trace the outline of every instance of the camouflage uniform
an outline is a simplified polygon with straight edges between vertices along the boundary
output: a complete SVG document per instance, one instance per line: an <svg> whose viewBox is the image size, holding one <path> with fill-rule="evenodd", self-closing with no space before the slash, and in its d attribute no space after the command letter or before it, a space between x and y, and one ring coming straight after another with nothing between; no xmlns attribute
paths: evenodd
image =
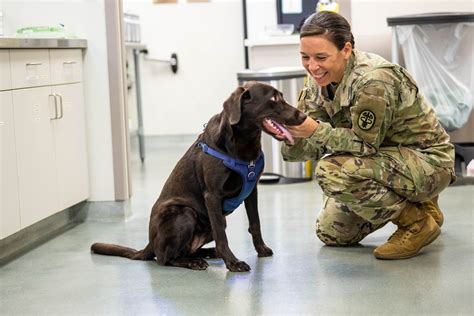
<svg viewBox="0 0 474 316"><path fill-rule="evenodd" d="M454 147L449 142L449 137L439 122L433 109L419 92L416 84L409 74L399 66L388 62L379 56L354 50L349 60L342 80L338 86L318 87L312 78L307 79L298 99L298 108L314 119L319 121L319 125L313 135L305 139L298 139L293 146L283 145L282 152L285 161L317 160L316 177L327 199L316 223L316 232L319 238L328 245L347 245L357 243L368 234L381 227L399 215L409 202L421 202L434 198L454 180Z"/></svg>

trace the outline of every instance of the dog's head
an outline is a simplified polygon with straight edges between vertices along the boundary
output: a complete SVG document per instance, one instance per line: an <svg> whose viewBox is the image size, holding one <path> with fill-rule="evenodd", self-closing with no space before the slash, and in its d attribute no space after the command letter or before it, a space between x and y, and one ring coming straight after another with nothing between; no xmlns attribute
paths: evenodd
<svg viewBox="0 0 474 316"><path fill-rule="evenodd" d="M249 128L258 128L272 135L276 134L279 131L285 134L287 141L292 142L293 140L290 133L285 129L283 125L300 125L306 118L305 114L289 104L284 99L281 92L267 84L256 82L248 82L242 87L238 87L224 103L224 112L229 124L234 125L239 124ZM266 119L275 128L272 130L263 127L263 123Z"/></svg>

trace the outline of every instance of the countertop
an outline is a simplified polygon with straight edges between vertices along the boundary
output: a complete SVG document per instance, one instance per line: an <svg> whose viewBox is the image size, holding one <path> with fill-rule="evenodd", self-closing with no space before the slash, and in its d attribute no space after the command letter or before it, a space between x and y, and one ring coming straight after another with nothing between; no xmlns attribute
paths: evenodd
<svg viewBox="0 0 474 316"><path fill-rule="evenodd" d="M76 39L54 38L16 38L0 37L0 49L6 49L10 48L14 49L23 48L27 49L42 48L87 48L87 39Z"/></svg>

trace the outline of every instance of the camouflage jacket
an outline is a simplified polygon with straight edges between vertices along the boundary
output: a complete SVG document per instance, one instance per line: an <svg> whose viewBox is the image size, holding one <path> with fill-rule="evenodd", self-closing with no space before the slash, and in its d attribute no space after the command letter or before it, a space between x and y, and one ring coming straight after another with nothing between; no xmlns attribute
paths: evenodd
<svg viewBox="0 0 474 316"><path fill-rule="evenodd" d="M349 60L342 80L336 88L328 87L319 87L311 77L307 79L298 99L298 108L320 123L313 135L305 139L298 139L293 146L283 145L282 152L285 161L317 160L327 153L348 153L358 156L369 156L383 147L405 147L411 149L431 165L441 167L454 167L454 147L449 142L449 136L439 122L433 109L419 92L416 83L402 67L391 63L379 56L354 50ZM331 91L333 96L332 101L329 97Z"/></svg>

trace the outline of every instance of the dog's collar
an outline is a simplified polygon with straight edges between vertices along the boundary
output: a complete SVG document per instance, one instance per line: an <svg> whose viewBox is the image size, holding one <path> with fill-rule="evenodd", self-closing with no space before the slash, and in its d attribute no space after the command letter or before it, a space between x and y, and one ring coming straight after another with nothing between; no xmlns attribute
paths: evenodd
<svg viewBox="0 0 474 316"><path fill-rule="evenodd" d="M202 142L198 142L197 145L203 152L223 161L224 165L228 168L238 173L242 177L243 183L242 190L238 196L224 201L223 209L225 214L229 214L243 202L250 194L254 188L259 175L263 172L264 164L264 155L261 151L257 159L258 160L248 162L232 158L210 147L206 144Z"/></svg>

